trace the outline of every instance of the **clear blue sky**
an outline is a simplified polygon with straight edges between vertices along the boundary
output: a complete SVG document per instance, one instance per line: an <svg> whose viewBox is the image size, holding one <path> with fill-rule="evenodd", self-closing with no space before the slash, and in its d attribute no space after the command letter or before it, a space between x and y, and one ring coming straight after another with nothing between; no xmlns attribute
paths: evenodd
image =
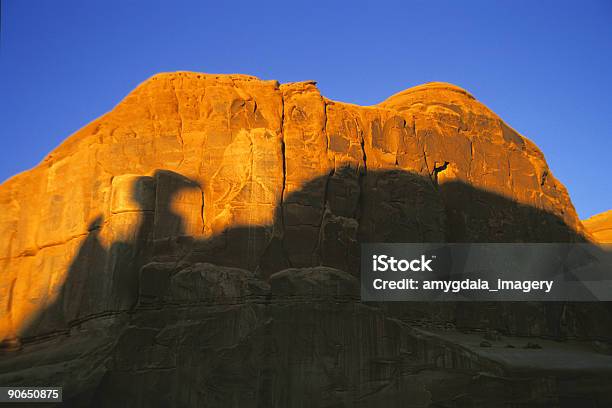
<svg viewBox="0 0 612 408"><path fill-rule="evenodd" d="M143 80L160 71L190 70L213 73L243 73L283 82L316 79L323 94L332 99L361 104L374 104L398 91L427 81L446 81L464 87L542 149L555 175L567 186L581 218L612 208L612 0L552 1L358 1L218 1L128 1L2 0L2 25L0 55L0 181L33 166L70 134L110 109Z"/></svg>

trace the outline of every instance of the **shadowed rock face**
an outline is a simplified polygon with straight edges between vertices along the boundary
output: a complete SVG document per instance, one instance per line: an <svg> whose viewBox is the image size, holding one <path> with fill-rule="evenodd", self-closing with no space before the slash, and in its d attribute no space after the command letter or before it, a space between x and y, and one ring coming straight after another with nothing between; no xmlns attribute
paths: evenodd
<svg viewBox="0 0 612 408"><path fill-rule="evenodd" d="M599 304L418 304L366 305L360 303L357 284L360 242L560 242L584 240L586 235L564 187L553 177L540 151L465 91L448 84L429 84L406 90L371 108L326 100L311 82L284 84L249 77L178 73L158 75L145 82L109 113L76 133L37 167L0 185L2 272L0 276L0 337L18 349L20 337L26 346L0 362L0 383L61 383L70 402L106 406L343 406L404 406L407 397L417 406L504 403L523 400L544 406L588 395L595 404L610 400L607 392L588 392L605 380L598 372L612 369L612 365L602 353L612 338L612 318L607 306ZM574 361L587 361L580 368L584 383L566 385L567 372L540 362L554 359L555 346L533 358L533 366L520 367L507 363L533 351L518 351L518 355L482 355L467 336L476 330L500 333L520 348L517 336L535 336L583 342L567 346ZM525 369L529 376L510 378ZM602 369L589 361L604 361Z"/></svg>

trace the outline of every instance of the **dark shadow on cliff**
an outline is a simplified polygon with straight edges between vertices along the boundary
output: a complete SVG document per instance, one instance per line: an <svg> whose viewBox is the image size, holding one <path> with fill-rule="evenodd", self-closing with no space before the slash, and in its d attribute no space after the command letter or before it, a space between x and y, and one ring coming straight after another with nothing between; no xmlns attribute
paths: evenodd
<svg viewBox="0 0 612 408"><path fill-rule="evenodd" d="M248 226L231 228L207 241L194 240L183 261L188 263L205 262L254 270L265 279L280 270L292 267L330 266L359 276L360 242L407 242L542 243L587 242L586 238L554 214L516 202L500 195L479 189L461 182L453 182L437 185L431 178L404 171L369 171L365 173L353 168L345 167L309 182L287 195L277 210L274 225L258 227ZM480 329L515 335L548 337L561 340L576 337L612 341L612 303L518 302L473 302L446 303L393 302L380 305L391 314L412 322L428 321L437 324L450 324L462 330Z"/></svg>
<svg viewBox="0 0 612 408"><path fill-rule="evenodd" d="M313 180L286 195L275 211L274 222L269 225L236 226L208 239L189 236L183 219L170 207L174 197L186 190L201 190L201 186L181 175L168 171L159 171L151 177L142 176L133 184L132 199L139 205L140 226L124 241L113 243L107 252L100 242L100 229L133 221L135 212L116 209L106 221L98 218L89 227L89 234L73 261L56 302L45 310L21 336L26 339L63 331L93 317L133 310L138 304L140 271L144 265L155 262L179 266L201 262L242 268L257 272L264 279L281 270L291 267L330 266L358 276L360 243L369 242L586 242L585 238L555 215L460 182L452 182L440 185L430 178L403 171L362 171L348 166ZM539 335L559 339L578 334L583 338L612 340L612 311L609 304L591 303L570 306L566 303L423 303L410 302L378 305L406 321L428 321L452 324L461 329L489 329L516 335ZM528 327L535 319L542 328L535 334ZM193 203L194 210L207 203Z"/></svg>
<svg viewBox="0 0 612 408"><path fill-rule="evenodd" d="M158 235L182 235L184 230L183 219L171 209L172 199L183 190L200 189L196 183L174 172L159 170L151 176L138 176L131 180L130 191L123 192L123 198L119 193L118 204L113 201L106 221L101 215L89 224L87 237L81 245L67 273L63 284L53 303L39 314L21 335L25 340L29 337L40 338L60 332L68 332L71 327L78 325L89 319L131 309L136 306L139 282L139 269L153 256L153 243ZM114 234L120 235L124 239L112 242L108 250L102 245L100 235L103 227L112 230Z"/></svg>
<svg viewBox="0 0 612 408"><path fill-rule="evenodd" d="M89 226L89 231L70 267L56 302L47 308L22 335L25 342L59 334L66 334L94 317L123 316L126 325L140 313L147 325L133 327L130 336L121 337L123 352L137 360L138 353L162 352L168 351L167 345L149 339L149 335L174 322L175 314L142 299L143 281L147 273L159 273L162 279L186 266L201 262L248 269L264 280L280 270L292 267L330 266L358 276L360 242L585 242L584 238L557 216L459 182L438 185L430 178L403 171L363 171L346 167L308 182L295 191L288 192L276 209L271 225L235 226L206 240L189 234L202 218L202 203L189 199L200 195L203 187L181 175L168 171L158 171L154 175L135 178L127 195L139 207L134 209L120 196L114 201L106 219L98 218ZM460 330L496 331L502 334L553 338L559 340L571 337L612 342L612 310L610 303L512 302L439 303L392 302L372 305L386 316L417 324L425 322L436 327L448 325ZM104 375L103 384L96 392L94 401L118 401L131 393L133 373L124 367L120 357L113 358L114 375ZM223 352L213 361L212 372L225 377L211 380L213 384L232 384L243 379L242 365L232 360L228 363ZM274 331L265 324L262 350L273 350L282 340L274 336L287 336L290 350L296 347L289 331ZM263 394L274 389L275 365L264 362L263 375L258 386ZM314 309L305 308L296 310L293 325L312 325L317 316ZM196 331L188 336L198 350L221 334ZM129 228L121 234L122 239L108 246L102 245L104 229L118 230L138 224L133 232ZM70 403L90 402L94 391L89 390L66 390ZM202 377L207 360L182 368L182 381L191 381L190 368ZM194 218L187 220L176 213L172 203L187 193L192 194L180 204ZM218 324L231 325L236 322L222 313ZM343 344L333 344L334 350L341 350ZM278 397L272 395L261 397L266 401ZM352 318L358 321L365 315L355 314ZM193 385L196 390L207 385L199 383ZM171 387L161 381L159 387ZM106 395L109 389L117 395ZM208 390L213 394L224 390Z"/></svg>

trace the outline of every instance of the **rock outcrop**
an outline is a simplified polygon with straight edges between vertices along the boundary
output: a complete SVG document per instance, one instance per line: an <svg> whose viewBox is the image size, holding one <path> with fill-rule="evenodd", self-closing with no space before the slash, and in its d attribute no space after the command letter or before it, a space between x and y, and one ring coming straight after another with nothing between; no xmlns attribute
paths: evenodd
<svg viewBox="0 0 612 408"><path fill-rule="evenodd" d="M0 362L0 383L64 384L66 398L73 403L107 406L258 406L281 407L401 405L409 395L415 406L453 403L490 406L487 395L500 401L533 401L546 405L563 394L569 398L597 387L612 364L584 368L584 382L570 388L563 380L572 369L539 367L519 378L509 353L503 359L471 347L473 339L453 337L459 327L463 332L496 331L518 343L520 335L587 342L612 340L612 314L596 306L523 304L467 305L366 305L358 302L359 246L361 242L577 242L588 238L563 185L554 178L540 150L465 91L450 84L431 83L404 91L375 106L364 107L333 101L321 96L313 81L281 84L242 75L212 75L181 72L154 76L128 95L116 108L71 136L38 166L0 185L0 263L0 336L10 357ZM607 401L608 393L589 393L594 402ZM571 344L579 360L585 343Z"/></svg>
<svg viewBox="0 0 612 408"><path fill-rule="evenodd" d="M587 219L582 221L585 228L593 237L597 241L601 243L612 243L612 210L608 210L608 211L595 215Z"/></svg>

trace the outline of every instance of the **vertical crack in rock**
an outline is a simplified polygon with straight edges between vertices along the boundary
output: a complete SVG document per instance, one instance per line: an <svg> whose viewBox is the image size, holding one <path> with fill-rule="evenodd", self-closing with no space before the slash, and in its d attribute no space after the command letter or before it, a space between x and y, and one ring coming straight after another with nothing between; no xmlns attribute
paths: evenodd
<svg viewBox="0 0 612 408"><path fill-rule="evenodd" d="M201 200L200 217L202 224L201 234L204 235L205 233L206 226L205 219L205 195L204 191L200 186L201 196Z"/></svg>
<svg viewBox="0 0 612 408"><path fill-rule="evenodd" d="M358 201L355 211L356 212L354 218L356 219L359 226L361 225L361 216L363 215L364 205L364 195L365 187L364 185L365 177L367 174L367 156L365 146L365 137L363 129L359 126L360 141L360 145L362 153L363 168L358 169L358 184L359 188Z"/></svg>
<svg viewBox="0 0 612 408"><path fill-rule="evenodd" d="M13 307L14 291L17 279L13 278L10 284L8 291L7 301L7 305L6 312L10 314Z"/></svg>
<svg viewBox="0 0 612 408"><path fill-rule="evenodd" d="M360 144L362 152L363 166L363 171L367 173L367 158L365 146L365 138L363 130L360 126L359 128L360 138Z"/></svg>
<svg viewBox="0 0 612 408"><path fill-rule="evenodd" d="M280 242L282 251L286 261L291 268L292 265L291 260L287 253L284 243L285 227L285 222L284 203L287 179L286 149L284 129L285 115L285 97L283 91L280 89L282 110L281 111L280 136L282 163L282 183L279 203L278 207L281 232Z"/></svg>
<svg viewBox="0 0 612 408"><path fill-rule="evenodd" d="M329 136L327 133L328 110L328 105L325 100L325 99L322 98L323 104L323 124L322 131L325 138L326 144L325 151L326 149L326 154L329 154L330 143Z"/></svg>
<svg viewBox="0 0 612 408"><path fill-rule="evenodd" d="M184 144L183 134L184 130L184 123L183 118L181 113L180 102L174 82L171 82L174 95L176 103L176 108L179 121L179 127L177 128L178 136L178 140L180 144L181 148L181 153L182 157L177 166L178 169L181 166L185 159Z"/></svg>
<svg viewBox="0 0 612 408"><path fill-rule="evenodd" d="M544 186L545 185L549 172L548 174L548 169L544 169L544 170L541 176L540 186Z"/></svg>
<svg viewBox="0 0 612 408"><path fill-rule="evenodd" d="M335 174L336 165L335 154L333 167L326 177L322 201L322 207L318 230L318 241L313 253L314 258L318 257L318 263L321 264L322 259L321 248L322 240L324 239L323 234L323 224L328 206L327 207L329 185L331 177ZM329 136L327 133L328 111L328 105L325 99L321 98L323 105L323 122L322 131L326 142L325 151L326 156L329 157L330 141Z"/></svg>
<svg viewBox="0 0 612 408"><path fill-rule="evenodd" d="M335 175L335 163L334 166L328 174L326 178L325 183L323 194L322 204L322 210L318 228L319 231L318 236L318 241L316 246L313 252L313 257L318 257L318 262L320 265L322 260L321 245L324 238L323 233L323 224L328 208L327 204L328 200L329 186L331 178Z"/></svg>
<svg viewBox="0 0 612 408"><path fill-rule="evenodd" d="M428 175L432 181L433 183L433 180L431 176L433 172L433 169L431 172L427 159L427 155L425 147L425 145L423 144L421 145L423 158L426 169Z"/></svg>
<svg viewBox="0 0 612 408"><path fill-rule="evenodd" d="M427 158L426 146L424 140L420 137L418 136L416 122L416 118L414 118L414 122L413 129L417 145L420 145L422 153L423 159L425 165L425 169L427 173L431 180L432 169L431 171L430 169ZM433 183L433 178L432 181Z"/></svg>
<svg viewBox="0 0 612 408"><path fill-rule="evenodd" d="M246 255L248 268L250 269L250 260L255 257L255 246L253 242L255 238L254 233L255 226L253 224L253 208L250 206L253 202L254 166L255 144L252 133L248 132L249 148L248 154L249 158L249 166L247 170L246 178L244 182L247 187L248 195L245 200L249 205L247 215L248 220L246 224L247 239L246 240Z"/></svg>
<svg viewBox="0 0 612 408"><path fill-rule="evenodd" d="M406 134L406 127L407 123L405 118L402 117L402 123L401 128L404 130L399 134L401 134L401 138L398 142L395 155L395 166L399 166L399 159L400 151L402 147L405 148L407 135ZM401 152L404 153L406 152Z"/></svg>
<svg viewBox="0 0 612 408"><path fill-rule="evenodd" d="M280 138L282 162L282 182L280 198L279 207L280 215L280 219L283 231L282 231L284 235L285 222L284 221L284 194L285 196L287 170L286 167L286 150L284 135L285 106L284 96L281 90L281 96L282 108L280 128Z"/></svg>
<svg viewBox="0 0 612 408"><path fill-rule="evenodd" d="M467 180L470 181L471 181L472 164L474 159L474 141L472 140L470 140L470 158L468 162Z"/></svg>

